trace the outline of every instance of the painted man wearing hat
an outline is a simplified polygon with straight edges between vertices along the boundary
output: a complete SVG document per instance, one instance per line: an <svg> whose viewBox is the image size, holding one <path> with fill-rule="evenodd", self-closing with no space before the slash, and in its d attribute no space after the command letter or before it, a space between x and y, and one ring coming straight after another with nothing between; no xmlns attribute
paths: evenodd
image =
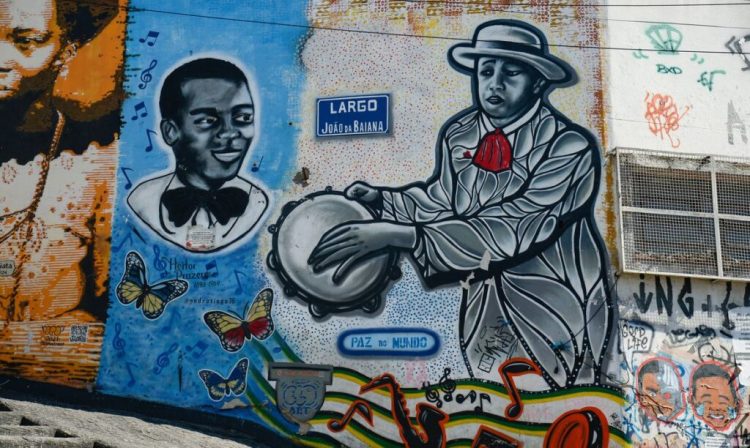
<svg viewBox="0 0 750 448"><path fill-rule="evenodd" d="M323 236L310 258L314 269L334 268L334 281L344 276L353 264L389 246L410 251L428 286L433 287L465 281L459 324L460 339L466 366L473 377L499 381L498 368L508 357L530 358L541 367L542 377L528 388L549 389L600 382L613 321L612 304L607 285L605 250L594 221L593 210L600 177L600 155L593 136L549 106L545 95L556 85L571 82L575 73L566 63L549 54L545 37L538 29L517 20L494 20L478 26L472 43L456 44L448 54L453 68L472 76L474 106L456 115L441 128L436 171L428 181L400 188L373 187L358 181L345 190L348 197L381 209L381 221L343 224ZM511 354L499 349L498 333L509 326L519 342Z"/></svg>

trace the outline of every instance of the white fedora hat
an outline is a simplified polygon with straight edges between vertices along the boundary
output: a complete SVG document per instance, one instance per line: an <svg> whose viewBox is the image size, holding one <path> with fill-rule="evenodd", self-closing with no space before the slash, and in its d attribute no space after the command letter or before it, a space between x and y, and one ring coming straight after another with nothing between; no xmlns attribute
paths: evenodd
<svg viewBox="0 0 750 448"><path fill-rule="evenodd" d="M480 25L476 28L472 43L461 43L453 46L449 52L449 58L456 69L470 73L474 73L476 60L481 57L506 57L516 59L533 67L537 70L547 79L554 82L561 82L570 79L571 71L564 62L549 54L546 40L542 32L532 26L522 22L513 20L494 20Z"/></svg>

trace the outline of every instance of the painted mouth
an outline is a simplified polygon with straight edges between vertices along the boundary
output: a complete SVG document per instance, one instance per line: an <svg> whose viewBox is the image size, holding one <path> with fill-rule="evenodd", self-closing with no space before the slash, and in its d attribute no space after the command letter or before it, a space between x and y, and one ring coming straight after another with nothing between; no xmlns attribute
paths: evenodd
<svg viewBox="0 0 750 448"><path fill-rule="evenodd" d="M498 96L494 95L487 98L486 101L491 104L496 105L500 104L504 102L504 100Z"/></svg>
<svg viewBox="0 0 750 448"><path fill-rule="evenodd" d="M212 151L212 156L221 162L228 163L234 162L243 156L243 150L233 149L225 149L227 150Z"/></svg>

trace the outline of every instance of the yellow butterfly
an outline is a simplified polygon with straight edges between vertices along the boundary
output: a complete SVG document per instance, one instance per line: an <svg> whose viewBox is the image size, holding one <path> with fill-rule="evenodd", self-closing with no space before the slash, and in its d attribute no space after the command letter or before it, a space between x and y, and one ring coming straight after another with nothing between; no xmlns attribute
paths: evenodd
<svg viewBox="0 0 750 448"><path fill-rule="evenodd" d="M121 281L117 287L116 293L119 300L122 304L127 305L136 302L136 308L141 308L145 317L152 320L160 317L169 302L183 295L188 289L188 282L180 279L175 279L157 283L152 286L148 284L146 270L143 259L137 252L131 251L126 256L125 272Z"/></svg>

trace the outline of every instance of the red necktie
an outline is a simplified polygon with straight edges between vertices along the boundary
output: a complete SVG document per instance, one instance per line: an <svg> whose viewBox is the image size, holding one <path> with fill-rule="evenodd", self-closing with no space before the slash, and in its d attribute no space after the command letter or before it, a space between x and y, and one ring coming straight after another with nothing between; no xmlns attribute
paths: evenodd
<svg viewBox="0 0 750 448"><path fill-rule="evenodd" d="M483 137L473 158L473 164L485 170L496 173L508 169L511 163L511 146L509 141L503 132L498 128Z"/></svg>

